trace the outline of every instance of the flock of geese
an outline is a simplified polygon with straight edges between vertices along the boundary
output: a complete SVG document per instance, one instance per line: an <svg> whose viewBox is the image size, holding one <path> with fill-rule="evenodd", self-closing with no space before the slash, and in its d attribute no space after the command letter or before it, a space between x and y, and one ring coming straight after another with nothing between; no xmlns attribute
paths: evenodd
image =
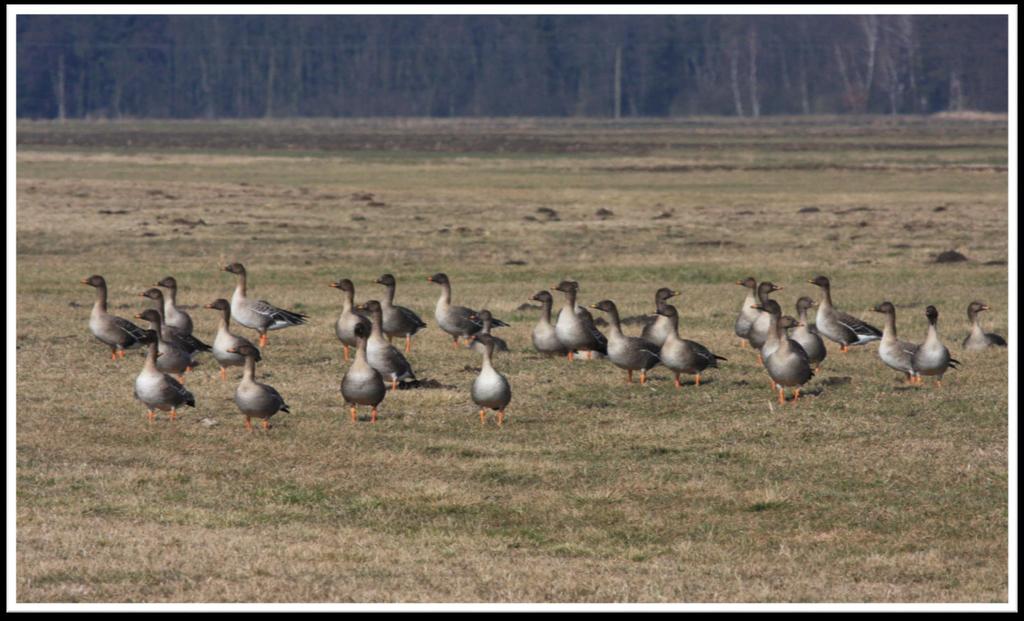
<svg viewBox="0 0 1024 621"><path fill-rule="evenodd" d="M278 390L256 380L256 367L268 342L267 332L303 324L308 317L247 296L247 275L243 264L233 263L221 269L236 276L236 285L230 301L220 298L204 306L219 313L218 328L212 346L194 337L191 317L176 304L177 282L170 276L138 295L151 299L152 307L134 316L149 322L149 330L107 312L107 286L104 277L95 275L80 281L97 289L89 324L92 335L110 348L112 361L124 357L127 349L147 347L145 362L133 385L135 397L145 405L150 422L158 409L176 419L178 407L195 406L195 396L184 387L185 373L191 370L199 353L210 352L220 367L221 380L226 381L228 367L244 367L233 398L251 432L253 418L260 419L265 430L273 414L290 409ZM918 344L898 339L894 305L886 300L873 309L884 316L883 330L834 308L829 279L821 275L808 282L822 289L814 326L808 324L808 312L816 303L806 296L796 301L797 318L783 314L780 304L769 296L783 287L749 278L736 283L748 289L733 329L743 345L755 348L781 404L786 402L785 388L793 389L793 403L828 354L822 337L839 344L842 350L879 340L878 355L884 364L904 374L908 384L923 384L923 376L933 376L938 387L945 372L959 364L940 339L937 328L938 312L933 305L924 311L930 323L924 341ZM600 355L627 372L628 384L637 370L641 385L647 382L647 372L659 364L674 372L676 388L681 387L680 374L693 375L699 387L701 374L726 360L698 342L679 337L677 309L667 301L681 292L662 287L655 294L655 314L648 317L640 337L624 335L616 303L606 299L589 306L608 315L608 335L600 332L590 311L578 303L579 282L566 280L551 289L565 295L566 303L552 323L553 295L544 289L531 297L542 304L541 317L531 333L535 350L553 356ZM418 381L406 354L411 353L412 337L428 325L411 309L394 304L396 279L387 273L375 281L387 289L384 298L356 305L353 281L344 278L329 285L343 292L342 310L334 326L346 362L352 359L339 388L354 423L359 405L370 407L373 423L389 388ZM457 349L460 337L482 355L482 367L471 388L471 398L479 407L482 424L488 409L496 411L500 427L512 395L510 383L492 364L496 353L510 351L505 341L491 334L493 328L509 326L485 309L478 311L452 303L451 282L446 274L438 273L426 279L442 288L433 317ZM972 301L967 310L972 327L962 349L972 352L1006 344L1005 338L982 330L978 316L990 306ZM258 346L231 331L231 321L258 332ZM404 353L391 344L391 338L405 338Z"/></svg>

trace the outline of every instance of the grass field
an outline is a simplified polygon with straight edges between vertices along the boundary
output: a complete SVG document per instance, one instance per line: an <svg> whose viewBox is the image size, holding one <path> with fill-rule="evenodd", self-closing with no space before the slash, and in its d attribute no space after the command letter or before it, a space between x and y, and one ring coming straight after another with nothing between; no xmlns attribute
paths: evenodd
<svg viewBox="0 0 1024 621"><path fill-rule="evenodd" d="M1008 597L1007 351L962 353L969 301L990 303L985 328L1007 335L1007 126L1005 121L788 118L754 123L706 119L683 122L417 121L19 124L17 170L17 601L22 602L1006 602ZM128 318L145 308L137 294L164 276L175 275L199 336L212 343L216 315L201 305L231 294L234 279L217 267L232 260L246 264L252 295L311 316L307 326L273 332L258 371L292 406L267 432L246 433L232 398L237 372L223 385L210 358L187 379L199 402L175 422L149 424L131 389L143 361L136 351L117 364L87 330L93 291L78 281L97 272L109 282L111 311ZM941 387L908 388L878 360L875 343L842 355L835 347L797 405L773 403L765 374L731 330L745 290L732 283L749 275L785 286L777 298L789 314L798 295L819 296L807 278L829 275L837 307L882 325L872 306L893 300L902 338L922 340L926 305L938 306L940 333L962 365ZM651 312L657 287L678 288L681 332L729 359L700 386L673 387L671 373L657 368L648 386L626 386L623 372L602 361L548 360L532 352L529 336L538 311L521 307L535 292L568 277L580 281L583 303L613 298L625 316ZM383 401L379 423L350 423L340 397L341 351L332 331L342 297L328 283L349 276L361 301L383 294L373 280L387 270L398 276L397 302L417 310L431 326L414 340L411 363L430 388L398 391ZM439 289L424 278L440 270L450 274L455 303L488 308L513 326L500 331L513 350L495 361L514 387L506 426L480 425L468 393L480 356L452 346L432 317ZM971 260L937 265L935 254L956 248Z"/></svg>

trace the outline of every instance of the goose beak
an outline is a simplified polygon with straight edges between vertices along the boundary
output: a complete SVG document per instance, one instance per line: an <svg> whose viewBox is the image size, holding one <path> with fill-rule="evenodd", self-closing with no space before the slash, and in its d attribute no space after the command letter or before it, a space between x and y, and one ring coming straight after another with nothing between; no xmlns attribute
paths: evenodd
<svg viewBox="0 0 1024 621"><path fill-rule="evenodd" d="M981 310L985 311L990 310L990 307L987 305L982 305L981 308Z"/></svg>
<svg viewBox="0 0 1024 621"><path fill-rule="evenodd" d="M764 307L756 304L751 306L752 309L763 310L764 310Z"/></svg>
<svg viewBox="0 0 1024 621"><path fill-rule="evenodd" d="M90 284L88 280L89 279L83 279L79 281L81 282L79 283L83 284L87 284L86 285Z"/></svg>
<svg viewBox="0 0 1024 621"><path fill-rule="evenodd" d="M812 280L808 280L807 282L811 284L812 284L816 285L817 283L816 282Z"/></svg>
<svg viewBox="0 0 1024 621"><path fill-rule="evenodd" d="M214 307L210 304L206 304L205 303L204 308L208 309L212 309Z"/></svg>
<svg viewBox="0 0 1024 621"><path fill-rule="evenodd" d="M773 290L773 291L777 291L782 290L785 288L782 286L775 286Z"/></svg>
<svg viewBox="0 0 1024 621"><path fill-rule="evenodd" d="M331 288L340 288L338 283L330 283L328 286Z"/></svg>
<svg viewBox="0 0 1024 621"><path fill-rule="evenodd" d="M429 282L434 282L433 278L429 276L425 279Z"/></svg>
<svg viewBox="0 0 1024 621"><path fill-rule="evenodd" d="M135 314L134 317L138 319L142 319L142 315L140 312L139 314Z"/></svg>
<svg viewBox="0 0 1024 621"><path fill-rule="evenodd" d="M164 353L162 352L157 352L157 353L156 357L158 358L164 355Z"/></svg>

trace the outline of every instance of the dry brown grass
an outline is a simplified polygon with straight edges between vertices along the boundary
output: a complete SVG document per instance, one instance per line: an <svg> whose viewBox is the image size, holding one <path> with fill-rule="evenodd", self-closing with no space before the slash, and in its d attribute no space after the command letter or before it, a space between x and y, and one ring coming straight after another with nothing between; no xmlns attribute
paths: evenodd
<svg viewBox="0 0 1024 621"><path fill-rule="evenodd" d="M286 143L312 124L130 125L133 136L217 133L218 147L110 146L122 125L24 125L19 128L17 318L18 602L458 602L998 602L1007 600L1007 354L962 354L966 303L978 298L993 306L986 327L1007 334L1007 276L1007 254L1006 125L869 120L851 124L812 122L631 124L483 123L328 123L324 144L349 145L348 132L368 136L365 148L291 153ZM114 365L86 328L92 291L77 282L94 272L107 276L113 311L127 317L141 308L135 294L165 275L176 275L200 335L212 339L215 316L200 305L231 294L232 278L216 269L225 260L245 262L252 294L310 314L310 325L273 333L260 372L292 405L268 433L247 434L212 361L188 377L199 406L178 421L148 425L131 387L142 361L135 354ZM839 306L873 321L869 308L887 298L897 305L902 337L920 340L928 303L940 308L940 330L963 366L942 388L905 389L878 360L873 345L842 356L835 348L798 406L772 404L763 372L731 334L742 291L731 282L750 274L785 285L780 300L788 311L818 272L832 277ZM626 316L648 311L657 286L680 288L681 331L730 359L704 386L676 391L662 369L648 387L623 386L623 373L600 361L569 363L531 354L528 336L536 313L516 308L564 276L581 280L583 301L613 298ZM327 283L350 276L361 300L381 294L372 280L387 270L399 278L398 301L419 311L431 327L416 339L411 359L419 376L452 387L401 391L385 399L379 424L349 424L340 399L341 355L331 329L341 298ZM456 302L489 309L514 325L501 333L514 350L496 363L512 382L514 394L506 427L480 426L467 392L479 357L453 349L432 320L437 291L424 277L440 269L450 273ZM413 134L426 145L447 132L451 141L436 149L381 151L371 140ZM513 133L522 152L471 151ZM935 266L933 255L958 247L971 262ZM384 208L351 198L371 191ZM542 207L558 210L560 221L544 222Z"/></svg>

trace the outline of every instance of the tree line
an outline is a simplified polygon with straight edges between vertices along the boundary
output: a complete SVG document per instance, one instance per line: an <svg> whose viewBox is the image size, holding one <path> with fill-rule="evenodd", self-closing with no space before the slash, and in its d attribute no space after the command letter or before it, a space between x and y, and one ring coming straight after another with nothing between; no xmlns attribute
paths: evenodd
<svg viewBox="0 0 1024 621"><path fill-rule="evenodd" d="M147 16L20 15L17 19L17 115L22 118L225 118L415 116L419 117L530 116L627 117L702 115L924 114L950 110L1008 111L1008 20L1007 16L845 15L767 16Z"/></svg>

